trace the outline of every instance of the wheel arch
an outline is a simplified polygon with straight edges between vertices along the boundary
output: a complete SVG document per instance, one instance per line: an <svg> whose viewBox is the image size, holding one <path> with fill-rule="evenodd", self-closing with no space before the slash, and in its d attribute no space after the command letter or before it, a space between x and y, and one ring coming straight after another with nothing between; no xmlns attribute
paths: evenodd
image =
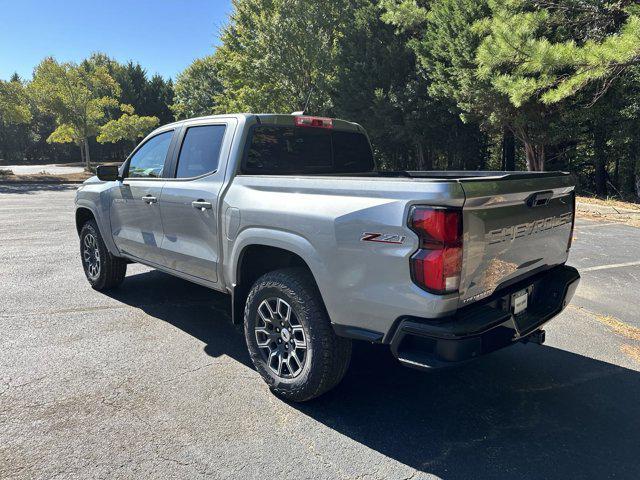
<svg viewBox="0 0 640 480"><path fill-rule="evenodd" d="M315 252L306 240L294 234L287 233L283 236L284 232L277 232L271 237L267 236L260 239L242 241L239 235L236 249L233 256L232 269L229 273L230 283L232 287L233 304L232 317L234 323L239 324L243 322L243 314L246 298L251 287L258 278L267 272L285 268L295 267L304 269L310 274L318 290L321 299L324 303L322 291L317 276L322 274L323 267L315 262L313 256Z"/></svg>
<svg viewBox="0 0 640 480"><path fill-rule="evenodd" d="M79 236L83 226L87 221L92 220L97 221L95 216L92 210L86 207L78 207L75 213L75 217L76 229Z"/></svg>
<svg viewBox="0 0 640 480"><path fill-rule="evenodd" d="M75 222L78 235L81 233L82 227L87 221L92 220L96 222L100 234L107 248L112 255L117 256L121 256L113 240L110 229L110 224L107 211L105 215L100 215L96 209L96 205L92 202L84 201L79 200L76 205L75 216Z"/></svg>

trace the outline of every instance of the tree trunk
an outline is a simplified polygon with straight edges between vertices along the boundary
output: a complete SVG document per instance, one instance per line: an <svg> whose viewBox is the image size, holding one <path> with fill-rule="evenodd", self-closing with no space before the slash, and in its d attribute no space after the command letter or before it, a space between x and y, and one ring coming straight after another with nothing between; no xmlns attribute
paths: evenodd
<svg viewBox="0 0 640 480"><path fill-rule="evenodd" d="M425 166L425 171L429 171L433 170L434 166L434 153L431 149L427 148L427 152L425 158L426 159Z"/></svg>
<svg viewBox="0 0 640 480"><path fill-rule="evenodd" d="M637 199L640 199L640 144L636 141L634 141L631 146L630 159L631 166L630 170L631 184L631 190Z"/></svg>
<svg viewBox="0 0 640 480"><path fill-rule="evenodd" d="M85 157L84 146L82 142L78 143L78 145L80 150L81 158L81 163L85 163Z"/></svg>
<svg viewBox="0 0 640 480"><path fill-rule="evenodd" d="M424 168L424 151L423 146L421 141L417 141L416 143L417 159L417 170L421 172Z"/></svg>
<svg viewBox="0 0 640 480"><path fill-rule="evenodd" d="M526 155L527 169L530 171L544 171L545 165L545 146L533 144L529 142L524 142L525 153Z"/></svg>
<svg viewBox="0 0 640 480"><path fill-rule="evenodd" d="M85 138L84 141L85 157L86 167L85 167L87 171L89 171L91 164L89 150L89 143L87 138Z"/></svg>
<svg viewBox="0 0 640 480"><path fill-rule="evenodd" d="M606 166L607 162L606 153L606 140L604 132L600 125L595 125L593 130L594 152L595 182L595 188L597 196L607 196L607 177Z"/></svg>
<svg viewBox="0 0 640 480"><path fill-rule="evenodd" d="M515 138L512 131L506 127L503 132L502 153L502 166L504 171L515 171Z"/></svg>
<svg viewBox="0 0 640 480"><path fill-rule="evenodd" d="M635 138L630 140L626 154L624 155L619 163L619 188L623 199L635 199L636 194L635 190L636 190L635 184L636 160L638 146Z"/></svg>

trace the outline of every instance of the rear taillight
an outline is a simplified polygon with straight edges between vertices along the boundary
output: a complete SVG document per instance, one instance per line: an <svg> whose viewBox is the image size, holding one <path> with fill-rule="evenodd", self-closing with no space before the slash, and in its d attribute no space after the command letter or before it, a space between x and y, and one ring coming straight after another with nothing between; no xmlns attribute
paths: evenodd
<svg viewBox="0 0 640 480"><path fill-rule="evenodd" d="M454 292L458 290L460 283L462 260L462 210L453 209L414 207L410 213L409 226L418 236L420 242L418 251L410 258L411 270L413 281L422 288L432 293L441 294Z"/></svg>
<svg viewBox="0 0 640 480"><path fill-rule="evenodd" d="M294 117L294 122L295 126L300 127L307 127L322 128L333 129L333 119L321 117L301 116Z"/></svg>

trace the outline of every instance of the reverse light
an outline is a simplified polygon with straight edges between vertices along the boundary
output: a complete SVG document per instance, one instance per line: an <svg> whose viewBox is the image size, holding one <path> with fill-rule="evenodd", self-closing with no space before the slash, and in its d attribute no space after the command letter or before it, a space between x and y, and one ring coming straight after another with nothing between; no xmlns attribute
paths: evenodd
<svg viewBox="0 0 640 480"><path fill-rule="evenodd" d="M409 227L418 235L420 243L418 251L410 258L411 273L413 280L420 287L432 293L443 294L457 291L460 285L462 261L462 211L457 209L414 207L410 213L409 222Z"/></svg>
<svg viewBox="0 0 640 480"><path fill-rule="evenodd" d="M329 129L333 129L333 119L329 118L322 117L302 116L294 116L294 122L295 126L302 127L324 128Z"/></svg>

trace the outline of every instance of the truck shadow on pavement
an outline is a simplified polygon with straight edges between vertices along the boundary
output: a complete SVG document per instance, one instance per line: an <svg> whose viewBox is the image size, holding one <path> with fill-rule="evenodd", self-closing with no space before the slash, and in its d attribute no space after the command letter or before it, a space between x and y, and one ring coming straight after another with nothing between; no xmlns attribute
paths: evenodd
<svg viewBox="0 0 640 480"><path fill-rule="evenodd" d="M152 270L144 273L128 275L122 287L105 293L109 296L128 305L141 309L149 315L172 325L205 343L205 353L213 357L224 355L231 357L248 367L253 368L240 327L231 324L231 308L229 296L164 273L156 270Z"/></svg>
<svg viewBox="0 0 640 480"><path fill-rule="evenodd" d="M490 478L640 478L640 374L635 371L547 346L519 345L459 367L426 373L401 367L391 356L386 347L356 343L351 366L345 379L336 389L315 401L291 406L324 425L359 443L412 468L447 479ZM241 331L230 324L229 298L156 271L126 277L124 287L110 294L113 298L142 309L148 314L173 325L206 343L205 353L212 356L227 355L252 368Z"/></svg>
<svg viewBox="0 0 640 480"><path fill-rule="evenodd" d="M78 184L44 183L24 182L4 182L0 179L0 194L28 194L26 195L35 194L41 192L49 192L54 191L56 192L72 190L77 190L80 185Z"/></svg>

